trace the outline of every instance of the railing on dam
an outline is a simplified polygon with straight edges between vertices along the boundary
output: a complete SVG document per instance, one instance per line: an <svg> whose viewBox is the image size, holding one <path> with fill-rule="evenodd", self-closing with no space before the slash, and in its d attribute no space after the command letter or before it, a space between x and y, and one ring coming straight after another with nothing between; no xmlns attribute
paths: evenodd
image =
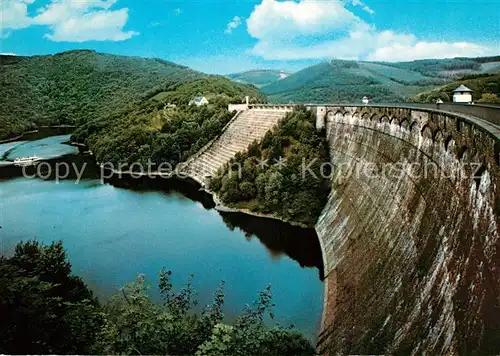
<svg viewBox="0 0 500 356"><path fill-rule="evenodd" d="M476 117L497 125L500 125L500 106L486 105L478 105L456 104L448 103L444 104L440 104L438 108L436 104L424 103L405 103L401 105L396 104L392 104L392 106L402 106L414 108L428 109L445 111L464 114ZM390 106L390 104L382 106Z"/></svg>
<svg viewBox="0 0 500 356"><path fill-rule="evenodd" d="M500 343L498 336L498 321L500 317L498 302L500 259L500 128L491 121L499 116L479 118L478 111L463 113L457 111L468 106L439 107L424 105L336 105L315 105L317 126L325 129L330 155L330 162L335 169L328 201L315 227L321 245L325 270L325 303L321 333L318 342L318 354L498 354Z"/></svg>
<svg viewBox="0 0 500 356"><path fill-rule="evenodd" d="M456 127L471 126L485 133L493 139L492 154L498 166L500 159L500 106L466 105L458 105L450 104L440 105L439 109L433 104L404 103L404 104L353 105L349 104L306 104L303 105L316 112L316 124L318 129L326 127L326 122L332 114L344 113L354 110L360 115L378 115L384 117L388 116L391 122L393 117L403 113L409 118L415 114L417 118L422 115L426 115L432 120L439 121L445 118L452 119ZM288 105L256 104L246 107L253 110L263 110L292 111L297 105L290 104Z"/></svg>
<svg viewBox="0 0 500 356"><path fill-rule="evenodd" d="M333 106L351 107L354 106L372 107L376 108L380 107L393 108L407 108L429 110L437 111L437 110L455 113L459 113L478 118L489 122L500 127L500 106L492 105L477 105L455 104L449 103L440 105L439 108L435 104L425 103L386 103L362 105L360 104L338 103L326 103L324 104L303 104L308 107ZM247 106L251 109L263 109L286 110L292 110L297 104L254 104Z"/></svg>

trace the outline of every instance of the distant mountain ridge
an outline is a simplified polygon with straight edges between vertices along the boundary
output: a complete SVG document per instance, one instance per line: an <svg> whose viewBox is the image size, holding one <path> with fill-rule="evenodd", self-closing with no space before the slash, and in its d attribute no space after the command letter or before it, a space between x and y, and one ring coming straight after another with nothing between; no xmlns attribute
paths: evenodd
<svg viewBox="0 0 500 356"><path fill-rule="evenodd" d="M394 102L411 101L420 93L429 91L452 82L464 76L493 74L500 73L500 56L494 57L462 58L435 60L422 60L394 63L339 60L324 62L305 68L281 80L268 80L268 84L259 87L266 94L270 102L281 103L293 102L297 103L334 102L344 103L360 102L363 96L369 96L373 102ZM234 80L241 80L242 74L229 76ZM252 76L244 72L243 78L250 81Z"/></svg>
<svg viewBox="0 0 500 356"><path fill-rule="evenodd" d="M267 100L262 94L266 94L269 102L279 103L334 102L357 103L364 95L368 96L375 102L425 101L434 98L436 90L448 93L457 80L472 79L471 85L478 95L497 93L500 79L500 56L481 58L462 58L391 63L335 60L317 64L294 73L277 70L255 70L229 75L230 80L222 76L211 76L165 60L122 56L100 53L90 50L76 50L57 54L31 57L0 55L0 139L12 137L40 125L67 124L81 124L124 110L135 102L143 102L153 99L159 103L168 102L179 104L186 103L192 96L207 95L219 105L229 101L238 101L247 94L257 103Z"/></svg>

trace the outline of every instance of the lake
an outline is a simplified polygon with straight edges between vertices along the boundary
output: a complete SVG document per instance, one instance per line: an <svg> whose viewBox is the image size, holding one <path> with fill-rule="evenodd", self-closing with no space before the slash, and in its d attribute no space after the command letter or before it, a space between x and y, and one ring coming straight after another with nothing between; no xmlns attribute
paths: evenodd
<svg viewBox="0 0 500 356"><path fill-rule="evenodd" d="M138 273L144 273L151 284L156 283L158 273L162 266L172 270L175 287L181 288L192 272L200 307L208 304L221 280L225 281L225 299L224 312L228 323L270 283L272 288L275 320L283 325L293 324L314 342L319 329L323 304L323 292L321 251L314 230L298 228L273 220L232 213L220 213L213 209L212 199L190 183L174 180L142 178L138 180L124 179L101 182L98 170L91 157L78 154L78 149L64 144L69 135L58 136L25 138L21 141L0 144L0 152L4 159L0 169L0 246L2 255L10 255L18 241L36 239L47 244L55 240L62 240L75 274L80 275L99 298L103 299L117 292L121 286L134 280ZM56 182L51 175L44 179L23 177L21 168L4 164L6 159L32 155L45 158L52 167L61 162L72 163L81 167L84 163L88 165L83 178L76 184L75 176Z"/></svg>

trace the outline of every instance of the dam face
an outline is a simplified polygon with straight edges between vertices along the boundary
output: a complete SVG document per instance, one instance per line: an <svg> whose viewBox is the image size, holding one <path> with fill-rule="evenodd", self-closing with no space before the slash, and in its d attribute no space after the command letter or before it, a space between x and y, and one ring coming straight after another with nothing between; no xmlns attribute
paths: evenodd
<svg viewBox="0 0 500 356"><path fill-rule="evenodd" d="M232 157L238 152L245 151L253 141L262 139L266 133L276 125L278 121L284 118L287 112L293 110L293 108L270 108L264 107L257 107L250 110L243 110L238 112L223 130L221 134L203 148L189 160L185 164L182 172L205 188L208 185L209 179L217 174L217 170L229 162Z"/></svg>
<svg viewBox="0 0 500 356"><path fill-rule="evenodd" d="M316 225L324 261L325 291L323 320L318 342L318 352L322 354L498 354L500 349L500 130L496 123L497 115L490 122L459 114L414 107L334 106L309 105L317 114L317 128L326 130L333 167L332 190L327 203ZM261 139L293 106L245 105L216 139L204 148L187 163L185 172L203 186L236 152L245 150L252 141Z"/></svg>
<svg viewBox="0 0 500 356"><path fill-rule="evenodd" d="M316 226L322 247L325 270L325 304L322 327L317 350L325 354L374 354L385 353L408 354L486 354L500 352L500 203L499 130L464 116L422 109L324 106L318 109L318 127L326 127L335 174L329 199Z"/></svg>

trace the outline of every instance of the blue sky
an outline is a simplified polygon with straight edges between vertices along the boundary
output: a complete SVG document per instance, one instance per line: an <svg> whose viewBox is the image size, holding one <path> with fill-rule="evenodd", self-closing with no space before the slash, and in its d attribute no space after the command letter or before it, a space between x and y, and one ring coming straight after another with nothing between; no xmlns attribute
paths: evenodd
<svg viewBox="0 0 500 356"><path fill-rule="evenodd" d="M463 56L500 55L500 12L497 0L446 0L442 1L416 0L411 1L349 0L295 0L218 1L122 0L0 0L0 52L21 55L50 54L73 49L83 48L116 54L163 58L207 72L222 74L256 68L276 68L288 70L297 70L309 64L332 58L392 61Z"/></svg>

